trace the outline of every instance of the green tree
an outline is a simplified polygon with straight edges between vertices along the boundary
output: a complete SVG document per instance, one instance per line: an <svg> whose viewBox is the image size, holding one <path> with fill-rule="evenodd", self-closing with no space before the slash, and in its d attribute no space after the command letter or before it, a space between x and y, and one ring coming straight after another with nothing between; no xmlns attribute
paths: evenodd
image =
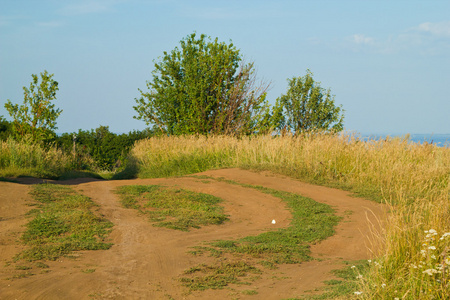
<svg viewBox="0 0 450 300"><path fill-rule="evenodd" d="M239 50L231 43L227 44L203 35L197 38L195 33L180 41L180 49L177 47L169 53L165 52L161 60L155 63L152 80L147 82L148 91L144 92L140 89L141 97L136 99L137 105L133 107L137 112L136 119L144 120L149 125L156 126L163 134L237 134L247 134L267 130L267 118L269 107L265 97L269 84L262 83L257 85L255 72L253 63L244 63L241 58Z"/></svg>
<svg viewBox="0 0 450 300"><path fill-rule="evenodd" d="M24 93L24 98L23 105L13 104L8 98L5 107L13 119L13 129L16 135L20 137L30 134L37 140L50 138L56 128L56 120L63 110L55 109L55 105L50 102L56 99L56 93L59 89L58 82L52 79L53 74L49 74L46 70L40 74L41 80L40 84L38 75L32 74L33 79L29 88L23 87Z"/></svg>
<svg viewBox="0 0 450 300"><path fill-rule="evenodd" d="M312 72L307 69L307 74L302 77L295 77L288 80L289 86L286 94L277 99L277 103L274 110L277 114L273 114L277 121L279 129L285 128L296 133L315 130L320 130L338 132L343 130L343 122L344 116L342 106L336 106L334 100L335 96L331 94L330 89L326 90L320 87L320 82L314 81Z"/></svg>

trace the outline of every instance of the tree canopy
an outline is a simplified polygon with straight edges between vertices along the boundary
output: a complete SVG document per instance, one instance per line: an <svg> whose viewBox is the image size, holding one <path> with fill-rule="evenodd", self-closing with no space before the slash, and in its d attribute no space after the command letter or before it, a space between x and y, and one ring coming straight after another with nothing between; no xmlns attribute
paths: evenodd
<svg viewBox="0 0 450 300"><path fill-rule="evenodd" d="M312 73L307 69L307 74L302 77L295 77L288 80L289 86L287 92L277 99L277 103L275 109L274 118L277 118L278 127L283 127L295 133L298 133L307 131L318 130L338 132L343 130L343 122L344 116L342 106L335 106L335 96L331 94L331 89L326 90L321 87L319 82L314 81Z"/></svg>
<svg viewBox="0 0 450 300"><path fill-rule="evenodd" d="M144 120L148 125L156 126L162 133L173 134L247 134L267 130L269 125L269 107L265 97L269 85L262 83L257 85L255 72L253 63L243 63L240 52L231 42L227 44L202 34L198 39L195 32L180 41L180 48L176 48L170 52L165 52L160 61L156 62L152 80L147 82L148 91L139 90L141 94L140 98L136 99L137 105L133 107L137 112L136 119Z"/></svg>
<svg viewBox="0 0 450 300"><path fill-rule="evenodd" d="M14 104L8 99L4 106L13 119L13 130L18 137L23 136L30 133L35 139L42 139L49 138L56 128L56 120L63 110L55 109L55 105L51 101L56 100L56 92L59 90L57 81L52 78L54 74L49 74L46 70L42 73L40 73L41 80L40 84L38 75L32 74L32 81L29 88L23 87L24 93L24 98L23 105Z"/></svg>

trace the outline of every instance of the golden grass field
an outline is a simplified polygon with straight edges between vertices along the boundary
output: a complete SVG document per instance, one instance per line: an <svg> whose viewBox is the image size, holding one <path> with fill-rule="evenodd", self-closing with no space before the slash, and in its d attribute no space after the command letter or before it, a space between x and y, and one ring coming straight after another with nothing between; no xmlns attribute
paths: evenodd
<svg viewBox="0 0 450 300"><path fill-rule="evenodd" d="M390 211L383 232L377 232L373 245L383 245L374 249L377 259L372 262L368 272L359 278L361 293L358 297L366 299L444 299L450 290L450 204L449 200L450 178L450 149L428 144L410 143L407 138L391 138L366 142L347 135L307 134L295 137L289 136L280 137L264 136L238 138L221 136L208 137L200 136L151 138L137 143L130 155L140 177L155 177L177 175L214 168L235 167L269 170L306 181L349 190L359 195L389 205Z"/></svg>

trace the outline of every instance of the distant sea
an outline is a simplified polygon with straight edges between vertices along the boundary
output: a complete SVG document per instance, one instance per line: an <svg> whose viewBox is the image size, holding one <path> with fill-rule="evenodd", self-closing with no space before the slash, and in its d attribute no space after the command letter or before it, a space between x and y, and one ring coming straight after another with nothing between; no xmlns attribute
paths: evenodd
<svg viewBox="0 0 450 300"><path fill-rule="evenodd" d="M409 134L409 141L411 142L423 144L425 142L436 145L440 147L450 147L450 134ZM401 134L360 134L359 136L364 140L372 139L373 140L385 139L387 136L392 137L404 137L407 135Z"/></svg>

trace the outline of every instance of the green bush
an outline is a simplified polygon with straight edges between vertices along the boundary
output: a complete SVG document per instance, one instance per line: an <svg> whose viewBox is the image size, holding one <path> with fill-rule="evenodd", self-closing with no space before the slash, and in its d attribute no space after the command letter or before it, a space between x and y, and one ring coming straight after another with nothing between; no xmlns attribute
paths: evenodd
<svg viewBox="0 0 450 300"><path fill-rule="evenodd" d="M78 133L66 133L56 138L56 142L59 148L68 153L73 153L73 136L75 134L76 138L75 143L77 156L90 155L95 162L97 168L103 170L108 170L110 171L121 167L124 163L129 151L136 141L152 136L152 132L147 130L141 131L133 131L126 134L117 134L110 132L109 127L107 126L100 126L99 128L88 131L79 130ZM78 164L77 169L85 169L87 166L79 165Z"/></svg>

